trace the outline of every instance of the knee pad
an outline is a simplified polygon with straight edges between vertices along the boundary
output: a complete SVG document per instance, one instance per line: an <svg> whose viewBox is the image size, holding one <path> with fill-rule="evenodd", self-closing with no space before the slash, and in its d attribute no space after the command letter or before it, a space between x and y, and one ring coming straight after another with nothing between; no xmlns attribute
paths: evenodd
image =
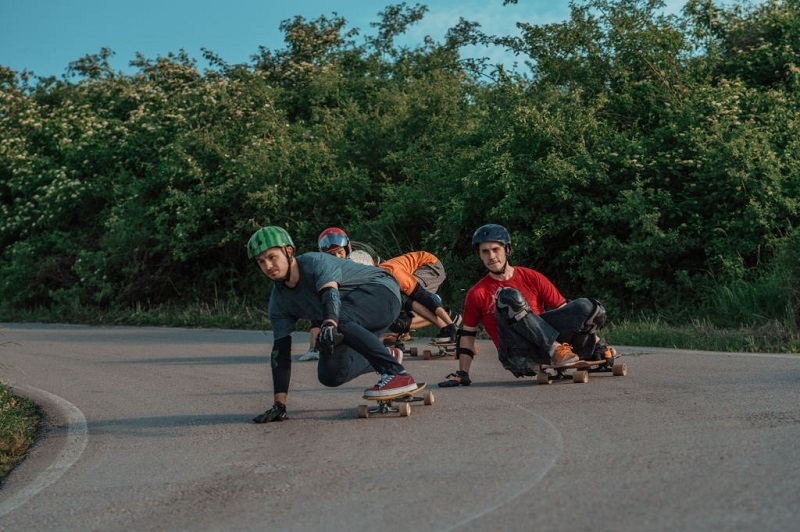
<svg viewBox="0 0 800 532"><path fill-rule="evenodd" d="M581 329L577 331L567 340L572 346L574 352L578 353L581 358L590 359L596 359L603 354L595 353L599 340L598 333L606 325L606 311L600 302L594 299L587 298L579 300L585 306L587 317Z"/></svg>
<svg viewBox="0 0 800 532"><path fill-rule="evenodd" d="M512 288L500 287L495 294L495 313L508 322L518 321L524 317L527 313L531 312L531 309L524 297L518 290Z"/></svg>
<svg viewBox="0 0 800 532"><path fill-rule="evenodd" d="M409 313L405 311L401 311L401 312L397 319L390 325L389 330L394 333L399 334L409 333L412 321L412 317Z"/></svg>
<svg viewBox="0 0 800 532"><path fill-rule="evenodd" d="M606 312L604 307L598 300L589 298L588 301L591 303L592 307L581 331L579 332L586 334L598 333L605 325L607 320Z"/></svg>

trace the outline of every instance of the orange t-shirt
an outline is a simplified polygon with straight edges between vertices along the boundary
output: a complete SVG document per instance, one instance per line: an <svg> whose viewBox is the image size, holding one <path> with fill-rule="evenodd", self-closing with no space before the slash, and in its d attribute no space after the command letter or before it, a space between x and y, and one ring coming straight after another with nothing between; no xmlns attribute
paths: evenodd
<svg viewBox="0 0 800 532"><path fill-rule="evenodd" d="M379 267L390 273L397 281L400 287L401 292L407 295L411 294L419 282L413 274L416 270L423 266L436 263L440 260L434 255L425 251L413 251L385 261L379 264Z"/></svg>

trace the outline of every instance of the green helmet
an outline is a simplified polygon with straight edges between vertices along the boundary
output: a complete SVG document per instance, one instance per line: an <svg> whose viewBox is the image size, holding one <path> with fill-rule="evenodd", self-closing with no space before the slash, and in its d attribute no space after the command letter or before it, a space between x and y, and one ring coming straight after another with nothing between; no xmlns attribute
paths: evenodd
<svg viewBox="0 0 800 532"><path fill-rule="evenodd" d="M290 246L295 247L291 238L286 230L282 228L274 226L267 226L256 231L250 238L247 245L248 258L252 259L262 253L266 250L275 247L281 247Z"/></svg>

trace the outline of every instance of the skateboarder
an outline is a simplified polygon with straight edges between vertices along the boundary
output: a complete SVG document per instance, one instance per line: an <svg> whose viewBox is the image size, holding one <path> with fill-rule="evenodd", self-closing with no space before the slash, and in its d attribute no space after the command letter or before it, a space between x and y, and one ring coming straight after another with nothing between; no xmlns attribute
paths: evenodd
<svg viewBox="0 0 800 532"><path fill-rule="evenodd" d="M330 227L321 232L318 238L318 245L319 251L333 255L339 258L348 258L352 251L352 246L349 238L345 231L337 227Z"/></svg>
<svg viewBox="0 0 800 532"><path fill-rule="evenodd" d="M513 266L507 261L511 251L511 239L507 230L501 225L489 224L476 229L471 243L489 272L468 291L463 312L463 327L460 331L456 351L459 361L459 370L447 376L445 381L439 383L440 388L471 384L469 372L475 353L475 334L481 322L497 348L502 365L517 377L534 376L537 363L546 363L558 367L569 367L584 359L614 358L614 350L604 344L597 334L605 323L606 316L604 308L595 300L583 298L568 302L555 286L540 272L525 267Z"/></svg>
<svg viewBox="0 0 800 532"><path fill-rule="evenodd" d="M346 232L337 227L329 227L321 232L318 238L318 245L319 251L332 255L338 258L349 258L352 252L352 246L349 238ZM320 329L318 324L312 323L309 333L310 346L308 350L297 359L301 361L319 360L319 353L316 347L316 342Z"/></svg>
<svg viewBox="0 0 800 532"><path fill-rule="evenodd" d="M406 314L401 314L390 329L399 334L408 332L411 328L412 313L440 327L440 331L433 341L440 343L453 343L456 339L456 327L451 316L443 307L441 299L433 293L441 284L445 277L444 269L441 262L435 255L425 251L413 251L382 262L378 266L390 273L399 283L403 301L403 310Z"/></svg>
<svg viewBox="0 0 800 532"><path fill-rule="evenodd" d="M374 262L368 253L362 250L353 249L353 244L350 240L346 232L337 227L330 227L321 232L318 238L318 247L320 251L334 256L340 258L346 258L362 264L372 265L375 266ZM319 353L315 343L320 330L318 323L312 323L309 332L309 348L307 352L298 357L298 361L319 360Z"/></svg>
<svg viewBox="0 0 800 532"><path fill-rule="evenodd" d="M376 385L364 391L364 396L378 398L417 389L415 381L402 365L402 351L384 346L378 338L400 312L400 293L397 283L392 276L380 269L337 258L325 253L311 252L296 256L293 241L283 227L267 226L256 231L247 242L248 257L254 259L261 271L274 283L269 300L268 311L273 333L271 360L274 400L272 407L254 419L257 424L287 419L286 407L291 371L291 335L299 318L321 323L317 344L320 351L318 379L325 386L339 386L363 374L375 371L382 375Z"/></svg>

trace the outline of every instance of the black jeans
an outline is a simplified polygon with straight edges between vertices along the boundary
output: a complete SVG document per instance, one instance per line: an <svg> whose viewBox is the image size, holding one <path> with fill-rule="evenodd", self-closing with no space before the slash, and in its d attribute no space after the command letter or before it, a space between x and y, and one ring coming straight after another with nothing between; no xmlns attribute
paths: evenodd
<svg viewBox="0 0 800 532"><path fill-rule="evenodd" d="M537 315L531 312L520 320L510 323L504 316L496 314L500 345L498 351L498 358L515 367L528 365L523 359L533 363L539 362L548 363L550 347L554 341L572 343L579 335L588 336L572 346L579 349L575 352L583 358L590 357L599 339L593 330L589 335L585 333L587 321L591 318L597 307L591 299L581 298L569 302L565 306Z"/></svg>
<svg viewBox="0 0 800 532"><path fill-rule="evenodd" d="M321 355L318 365L318 379L323 385L333 387L339 386L363 374L371 372L397 374L405 371L404 367L396 362L379 338L400 313L400 301L388 288L381 285L366 284L351 292L341 300L338 329L344 336L343 342L336 346L331 356Z"/></svg>

